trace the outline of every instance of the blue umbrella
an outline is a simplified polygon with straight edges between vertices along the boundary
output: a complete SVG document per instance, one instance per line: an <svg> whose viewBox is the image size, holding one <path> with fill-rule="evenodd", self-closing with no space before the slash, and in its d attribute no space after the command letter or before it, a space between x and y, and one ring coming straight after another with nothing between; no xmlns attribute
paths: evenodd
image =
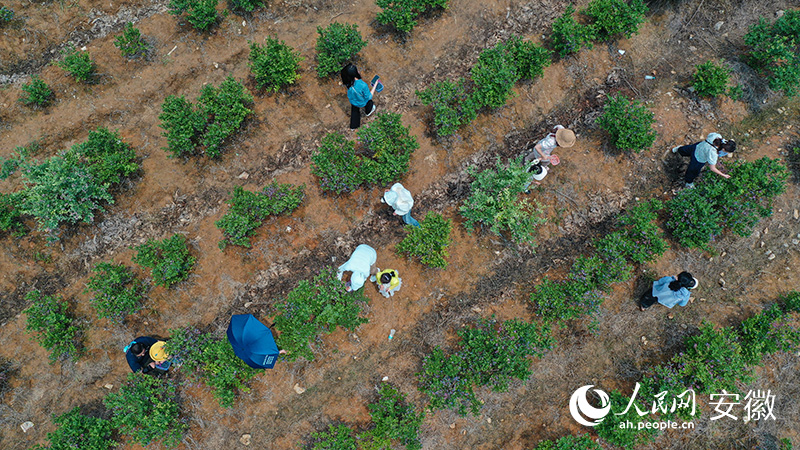
<svg viewBox="0 0 800 450"><path fill-rule="evenodd" d="M251 314L232 315L230 324L227 330L227 337L233 348L235 354L249 366L256 369L273 368L279 355L279 351L270 329L262 323Z"/></svg>

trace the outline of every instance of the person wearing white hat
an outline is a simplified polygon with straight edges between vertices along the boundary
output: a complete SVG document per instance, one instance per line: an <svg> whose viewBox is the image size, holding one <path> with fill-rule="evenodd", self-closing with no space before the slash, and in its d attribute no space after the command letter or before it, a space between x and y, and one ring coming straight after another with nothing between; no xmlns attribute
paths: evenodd
<svg viewBox="0 0 800 450"><path fill-rule="evenodd" d="M720 153L724 149L728 151L724 155L735 151L735 145L724 147L725 141L719 133L713 132L708 134L705 140L694 144L674 147L671 151L685 157L690 157L690 163L686 170L684 178L687 187L694 187L694 181L700 173L707 163L710 170L720 176L727 178L731 176L720 171L716 166Z"/></svg>
<svg viewBox="0 0 800 450"><path fill-rule="evenodd" d="M400 183L395 183L390 189L386 191L380 201L387 204L394 209L394 214L400 216L405 224L411 225L416 227L420 226L419 222L411 216L411 209L414 203L411 193Z"/></svg>
<svg viewBox="0 0 800 450"><path fill-rule="evenodd" d="M365 244L360 244L353 252L347 262L338 267L337 278L342 281L344 271L351 271L350 281L346 285L346 291L350 292L361 288L370 275L371 266L375 264L377 260L377 252L371 247Z"/></svg>

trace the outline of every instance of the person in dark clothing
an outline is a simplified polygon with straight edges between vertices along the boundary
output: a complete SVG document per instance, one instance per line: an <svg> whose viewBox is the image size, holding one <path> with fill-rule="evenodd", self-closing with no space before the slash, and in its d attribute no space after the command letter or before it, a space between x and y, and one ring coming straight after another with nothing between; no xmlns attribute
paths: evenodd
<svg viewBox="0 0 800 450"><path fill-rule="evenodd" d="M372 99L378 85L376 82L371 90L368 85L362 78L355 65L348 63L340 72L342 83L347 90L348 98L351 104L351 112L350 129L356 129L360 127L361 121L361 109L363 107L368 117L377 109Z"/></svg>
<svg viewBox="0 0 800 450"><path fill-rule="evenodd" d="M136 372L149 373L155 370L156 363L150 358L149 352L150 347L158 341L158 339L147 336L143 336L135 338L126 348L126 358L132 372Z"/></svg>

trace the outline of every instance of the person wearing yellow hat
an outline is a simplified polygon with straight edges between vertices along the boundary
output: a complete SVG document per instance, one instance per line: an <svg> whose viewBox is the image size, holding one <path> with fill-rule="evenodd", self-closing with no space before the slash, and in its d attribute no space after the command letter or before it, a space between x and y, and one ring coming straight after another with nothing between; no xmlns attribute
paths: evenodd
<svg viewBox="0 0 800 450"><path fill-rule="evenodd" d="M551 133L547 135L537 143L529 153L524 157L527 164L535 159L539 159L539 164L546 166L550 164L558 165L558 156L552 155L552 151L557 148L569 148L575 145L576 139L575 133L561 125L556 125Z"/></svg>
<svg viewBox="0 0 800 450"><path fill-rule="evenodd" d="M165 341L160 340L150 346L148 355L152 361L148 364L151 369L150 372L157 374L165 374L171 364L169 360L169 356L165 349Z"/></svg>

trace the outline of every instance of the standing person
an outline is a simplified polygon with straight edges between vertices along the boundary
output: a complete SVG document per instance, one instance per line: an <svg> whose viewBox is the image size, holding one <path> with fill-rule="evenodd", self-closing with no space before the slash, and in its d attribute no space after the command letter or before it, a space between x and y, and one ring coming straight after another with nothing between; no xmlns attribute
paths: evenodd
<svg viewBox="0 0 800 450"><path fill-rule="evenodd" d="M139 372L148 373L156 367L149 355L149 352L152 345L159 341L155 338L146 336L142 336L136 338L125 347L126 358L132 372Z"/></svg>
<svg viewBox="0 0 800 450"><path fill-rule="evenodd" d="M348 63L340 72L342 83L347 89L347 93L351 106L351 110L350 129L356 129L360 127L361 121L361 108L365 108L366 116L369 116L375 112L376 106L372 100L374 92L378 85L376 82L371 90L366 82L362 80L362 78L355 65Z"/></svg>
<svg viewBox="0 0 800 450"><path fill-rule="evenodd" d="M388 190L386 190L380 202L387 204L394 209L394 215L400 216L405 224L411 225L416 227L420 227L419 222L411 216L411 208L413 207L414 201L410 192L400 183L396 183Z"/></svg>
<svg viewBox="0 0 800 450"><path fill-rule="evenodd" d="M671 309L674 305L686 306L690 299L690 294L689 290L695 289L698 285L698 280L689 273L685 271L680 273L677 277L671 276L666 276L654 282L652 288L644 293L640 300L640 310L644 311L657 302Z"/></svg>
<svg viewBox="0 0 800 450"><path fill-rule="evenodd" d="M726 152L725 155L734 151L736 147L734 142L725 146L725 150L723 150L723 143L725 142L720 134L713 132L708 134L705 140L700 142L688 145L674 147L671 151L685 157L690 157L690 162L684 177L686 186L690 188L694 186L694 181L700 173L707 163L711 171L725 178L729 178L730 176L720 171L716 166L720 151Z"/></svg>
<svg viewBox="0 0 800 450"><path fill-rule="evenodd" d="M548 166L553 158L552 152L556 147L569 148L575 144L576 138L574 132L561 125L556 125L551 133L547 135L536 144L531 151L525 156L524 161L527 163L535 159L539 159L541 166Z"/></svg>
<svg viewBox="0 0 800 450"><path fill-rule="evenodd" d="M396 293L402 285L402 280L399 276L399 274L396 270L388 269L382 271L378 268L378 272L376 276L369 277L371 281L378 283L379 291L384 297L388 298Z"/></svg>
<svg viewBox="0 0 800 450"><path fill-rule="evenodd" d="M364 283L370 276L371 266L374 265L377 259L377 253L373 248L365 244L360 244L354 251L348 261L338 267L337 275L338 279L342 281L343 272L350 271L351 273L350 281L346 283L346 291L348 292L360 289Z"/></svg>

